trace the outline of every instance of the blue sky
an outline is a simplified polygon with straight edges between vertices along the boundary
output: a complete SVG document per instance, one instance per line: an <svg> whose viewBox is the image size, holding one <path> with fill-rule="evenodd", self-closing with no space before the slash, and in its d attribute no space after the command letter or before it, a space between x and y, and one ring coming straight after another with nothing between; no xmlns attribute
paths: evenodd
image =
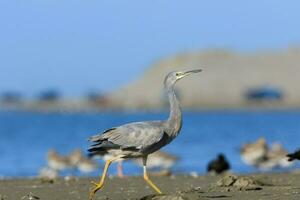
<svg viewBox="0 0 300 200"><path fill-rule="evenodd" d="M227 48L239 51L253 51L265 49L279 49L294 45L300 44L300 1L264 0L241 1L237 0L220 1L214 0L207 1L193 0L182 1L170 0L121 0L117 1L111 0L25 0L1 0L0 8L0 92L8 90L17 90L28 96L32 96L46 88L58 88L67 96L78 96L91 89L97 89L105 91L116 89L136 78L156 60L179 52L210 48Z"/></svg>

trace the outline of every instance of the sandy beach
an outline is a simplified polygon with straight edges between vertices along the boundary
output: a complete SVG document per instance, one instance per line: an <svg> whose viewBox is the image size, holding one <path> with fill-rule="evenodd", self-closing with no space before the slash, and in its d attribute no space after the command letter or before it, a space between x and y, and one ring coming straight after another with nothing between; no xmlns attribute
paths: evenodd
<svg viewBox="0 0 300 200"><path fill-rule="evenodd" d="M300 174L294 173L279 173L276 174L236 175L214 176L203 176L195 177L184 175L179 175L167 177L153 177L153 181L161 188L164 193L163 195L157 195L146 185L141 177L126 177L122 179L115 177L108 178L106 184L103 189L96 194L95 200L126 200L158 200L162 199L167 200L173 200L208 199L258 199L262 200L273 199L300 199ZM59 179L52 182L39 179L5 179L0 181L0 200L6 200L30 199L53 200L79 200L88 199L88 193L90 186L90 182L97 178L72 178L68 180Z"/></svg>

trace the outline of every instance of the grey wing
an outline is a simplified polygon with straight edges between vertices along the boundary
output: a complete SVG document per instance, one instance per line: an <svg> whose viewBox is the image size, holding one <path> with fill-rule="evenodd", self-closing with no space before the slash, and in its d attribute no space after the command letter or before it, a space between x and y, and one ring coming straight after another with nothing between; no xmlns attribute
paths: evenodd
<svg viewBox="0 0 300 200"><path fill-rule="evenodd" d="M96 143L88 150L91 152L98 151L106 151L110 149L130 149L134 150L141 151L148 148L157 143L163 138L164 134L164 129L163 122L157 121L153 121L149 122L138 122L134 123L126 124L122 126L110 129L109 129L100 135L91 136L90 141Z"/></svg>

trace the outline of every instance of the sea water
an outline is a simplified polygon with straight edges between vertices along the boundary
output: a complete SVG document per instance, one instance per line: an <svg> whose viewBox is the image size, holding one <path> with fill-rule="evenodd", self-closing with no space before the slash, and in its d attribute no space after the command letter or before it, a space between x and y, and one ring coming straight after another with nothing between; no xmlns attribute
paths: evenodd
<svg viewBox="0 0 300 200"><path fill-rule="evenodd" d="M244 164L241 160L239 150L242 144L255 141L260 137L265 137L268 143L279 142L289 151L293 151L300 148L300 110L268 111L238 111L222 110L220 111L210 111L188 112L183 112L183 126L180 135L162 150L178 156L180 159L173 169L176 173L185 173L192 172L205 173L207 164L212 159L219 153L225 154L231 166L233 172L244 173L253 172L257 172L257 170ZM130 122L149 120L162 120L168 117L168 112L155 113L143 112L110 112L88 113L41 113L19 112L0 112L0 176L11 177L35 176L41 168L47 165L46 157L48 149L55 149L61 154L68 154L73 150L78 148L85 152L89 145L87 138L92 135L100 133L106 129ZM124 162L124 174L135 175L142 173L142 169L131 162ZM94 175L99 174L103 161L99 160L100 167L98 171L89 175ZM114 164L110 170L111 175L116 173L116 167ZM74 173L78 175L76 171L64 172L70 174ZM297 168L297 164L293 167Z"/></svg>

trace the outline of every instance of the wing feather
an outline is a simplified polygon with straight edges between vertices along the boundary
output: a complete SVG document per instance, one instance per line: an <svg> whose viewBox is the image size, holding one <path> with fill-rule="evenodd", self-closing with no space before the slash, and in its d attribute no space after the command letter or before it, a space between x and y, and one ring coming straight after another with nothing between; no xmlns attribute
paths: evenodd
<svg viewBox="0 0 300 200"><path fill-rule="evenodd" d="M162 122L158 121L154 121L150 122L139 122L127 124L114 128L109 129L100 134L93 136L88 140L95 143L89 150L90 151L101 150L105 149L105 150L113 148L127 149L131 149L141 150L149 148L152 145L159 142L163 138L164 134L164 130Z"/></svg>

